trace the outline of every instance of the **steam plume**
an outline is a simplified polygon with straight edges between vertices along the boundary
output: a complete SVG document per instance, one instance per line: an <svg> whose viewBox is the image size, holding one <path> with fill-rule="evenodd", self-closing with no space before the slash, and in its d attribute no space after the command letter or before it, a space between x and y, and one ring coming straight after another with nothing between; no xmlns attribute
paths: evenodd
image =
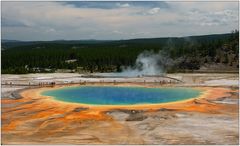
<svg viewBox="0 0 240 146"><path fill-rule="evenodd" d="M166 52L162 51L160 51L156 54L152 51L145 51L140 54L139 54L133 67L127 67L121 69L123 70L120 74L125 76L125 75L130 76L134 76L151 75L163 75L165 72L166 68L172 65L173 63L172 59L170 58Z"/></svg>

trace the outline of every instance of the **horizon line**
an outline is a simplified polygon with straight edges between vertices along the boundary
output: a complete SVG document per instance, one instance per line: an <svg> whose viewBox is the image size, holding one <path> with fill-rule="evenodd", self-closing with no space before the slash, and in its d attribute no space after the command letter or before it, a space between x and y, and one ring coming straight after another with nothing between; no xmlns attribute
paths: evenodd
<svg viewBox="0 0 240 146"><path fill-rule="evenodd" d="M232 31L240 31L237 29L235 29L233 30L229 32L222 33L218 33L202 34L193 35L179 36L159 37L140 37L136 38L122 39L101 39L103 40L97 39L71 39L73 40L63 39L47 40L26 40L10 39L5 39L1 38L1 42L4 41L11 41L28 42L43 42L60 41L122 41L127 40L144 39L149 39L166 38L184 38L189 37L202 36L213 35L230 34L232 33Z"/></svg>

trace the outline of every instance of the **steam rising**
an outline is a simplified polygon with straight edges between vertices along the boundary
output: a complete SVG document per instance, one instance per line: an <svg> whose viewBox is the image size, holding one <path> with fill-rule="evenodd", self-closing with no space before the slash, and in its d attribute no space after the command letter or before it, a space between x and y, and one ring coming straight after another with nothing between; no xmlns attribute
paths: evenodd
<svg viewBox="0 0 240 146"><path fill-rule="evenodd" d="M124 76L133 76L152 75L162 75L165 73L165 69L169 66L171 66L173 61L172 60L165 51L160 51L156 54L152 51L145 51L140 54L139 54L133 67L126 67L121 69L123 70L120 74Z"/></svg>
<svg viewBox="0 0 240 146"><path fill-rule="evenodd" d="M122 71L123 72L115 73L101 73L96 75L115 77L134 77L148 75L152 75L152 76L156 75L160 75L160 76L165 74L166 70L174 64L173 60L169 57L168 53L164 51L159 51L158 53L154 53L154 51L148 51L146 50L137 56L137 58L135 64L132 66L125 67L123 66L121 67Z"/></svg>

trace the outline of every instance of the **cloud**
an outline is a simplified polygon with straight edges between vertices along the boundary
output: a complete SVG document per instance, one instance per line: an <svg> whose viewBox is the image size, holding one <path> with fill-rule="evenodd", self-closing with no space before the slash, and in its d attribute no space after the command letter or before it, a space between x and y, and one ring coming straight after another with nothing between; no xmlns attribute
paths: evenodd
<svg viewBox="0 0 240 146"><path fill-rule="evenodd" d="M64 2L58 2L64 5L68 5L78 8L90 8L105 9L113 9L119 7L116 4L116 2L110 2L112 1L108 2L99 2L89 1L91 2L83 1L68 1Z"/></svg>
<svg viewBox="0 0 240 146"><path fill-rule="evenodd" d="M63 2L58 2L64 5L70 5L77 8L89 8L106 9L111 9L127 7L135 7L150 8L159 7L164 8L168 8L169 6L166 2L160 1L126 1L119 1L121 2L113 1L87 1L67 1Z"/></svg>
<svg viewBox="0 0 240 146"><path fill-rule="evenodd" d="M2 18L1 22L2 20L1 26L4 27L27 27L29 26L24 23L20 21L6 18Z"/></svg>
<svg viewBox="0 0 240 146"><path fill-rule="evenodd" d="M161 2L156 1L152 2L142 1L100 2L93 2L81 1L79 2L2 2L2 36L4 39L27 40L34 40L79 39L121 39L157 37L184 36L215 33L224 33L229 32L234 29L238 28L238 11L237 2Z"/></svg>
<svg viewBox="0 0 240 146"><path fill-rule="evenodd" d="M127 3L118 3L116 4L120 7L129 7L131 6Z"/></svg>
<svg viewBox="0 0 240 146"><path fill-rule="evenodd" d="M158 13L160 9L160 8L157 7L155 8L150 9L147 13L152 15Z"/></svg>
<svg viewBox="0 0 240 146"><path fill-rule="evenodd" d="M197 25L205 26L209 26L226 25L227 23L236 22L237 22L238 18L238 11L231 10L225 9L227 10L215 11L211 11L209 12L197 10L189 11L189 13L187 15L190 21L187 21L193 23Z"/></svg>
<svg viewBox="0 0 240 146"><path fill-rule="evenodd" d="M170 8L170 6L167 2L161 1L132 1L128 3L131 5L136 7L151 8L149 9L157 7L161 8L166 9Z"/></svg>

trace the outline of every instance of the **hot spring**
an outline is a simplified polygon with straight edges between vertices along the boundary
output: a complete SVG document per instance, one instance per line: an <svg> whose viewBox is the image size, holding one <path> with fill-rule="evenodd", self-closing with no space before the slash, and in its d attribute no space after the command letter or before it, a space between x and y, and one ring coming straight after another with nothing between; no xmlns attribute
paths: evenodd
<svg viewBox="0 0 240 146"><path fill-rule="evenodd" d="M154 104L165 103L184 100L198 97L201 93L201 91L196 89L188 88L155 88L133 87L121 87L99 86L85 86L83 87L80 86L76 87L67 87L59 89L46 91L40 93L45 96L50 96L57 100L67 102L87 104L94 105L125 105L146 104Z"/></svg>

